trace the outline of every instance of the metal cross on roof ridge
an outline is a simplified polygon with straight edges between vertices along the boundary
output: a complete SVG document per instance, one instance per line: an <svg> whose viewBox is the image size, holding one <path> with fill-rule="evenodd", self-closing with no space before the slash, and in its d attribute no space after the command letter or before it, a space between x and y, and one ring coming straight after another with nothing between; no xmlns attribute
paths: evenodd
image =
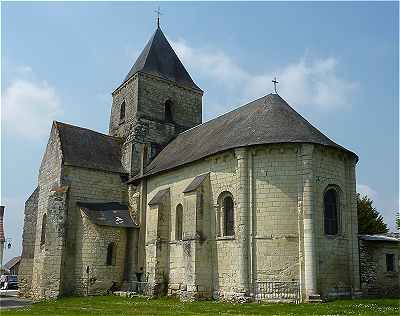
<svg viewBox="0 0 400 316"><path fill-rule="evenodd" d="M276 77L273 78L275 79L271 81L274 83L274 90L277 95L277 91L276 86L279 82L278 82Z"/></svg>
<svg viewBox="0 0 400 316"><path fill-rule="evenodd" d="M162 15L161 11L160 10L160 6L158 6L157 10L154 10L155 13L157 13L157 28L161 27L160 26L160 15Z"/></svg>

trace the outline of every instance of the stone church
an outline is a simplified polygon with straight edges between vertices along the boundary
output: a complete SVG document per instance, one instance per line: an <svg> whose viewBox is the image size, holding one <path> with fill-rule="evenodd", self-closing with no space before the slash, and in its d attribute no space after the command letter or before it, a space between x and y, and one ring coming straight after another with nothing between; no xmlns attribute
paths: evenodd
<svg viewBox="0 0 400 316"><path fill-rule="evenodd" d="M22 259L20 269L21 294L35 298L51 298L67 295L93 295L121 289L129 290L134 284L142 284L147 295L172 295L195 298L254 298L262 292L261 284L297 284L300 298L306 302L335 295L351 295L359 290L359 261L357 234L356 189L355 168L358 158L356 154L335 143L315 128L276 93L267 95L207 122L202 122L202 90L195 83L158 27L121 84L113 93L108 135L60 122L53 122L48 142L39 171L37 187L26 202Z"/></svg>

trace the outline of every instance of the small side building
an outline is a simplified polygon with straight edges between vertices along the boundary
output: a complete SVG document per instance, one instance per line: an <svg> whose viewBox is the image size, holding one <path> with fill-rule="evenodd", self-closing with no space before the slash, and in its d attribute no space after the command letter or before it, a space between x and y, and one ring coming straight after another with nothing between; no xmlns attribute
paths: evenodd
<svg viewBox="0 0 400 316"><path fill-rule="evenodd" d="M378 235L359 235L360 272L360 276L361 290L365 296L382 296L380 297L400 296L400 277L399 273L400 267L400 240L399 236Z"/></svg>
<svg viewBox="0 0 400 316"><path fill-rule="evenodd" d="M21 259L21 256L16 256L7 262L4 266L5 270L11 275L18 275L18 272Z"/></svg>

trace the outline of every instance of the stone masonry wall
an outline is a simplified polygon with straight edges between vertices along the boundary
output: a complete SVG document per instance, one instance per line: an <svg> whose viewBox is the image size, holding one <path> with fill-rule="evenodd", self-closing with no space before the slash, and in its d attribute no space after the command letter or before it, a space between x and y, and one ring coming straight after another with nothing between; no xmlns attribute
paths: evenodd
<svg viewBox="0 0 400 316"><path fill-rule="evenodd" d="M124 135L128 134L129 130L132 126L136 120L138 96L138 78L136 74L134 77L133 77L121 87L117 90L113 92L112 97L113 97L111 111L110 115L109 134L115 136L124 137ZM120 118L120 113L121 105L125 100L125 119L121 121Z"/></svg>
<svg viewBox="0 0 400 316"><path fill-rule="evenodd" d="M299 244L297 203L298 205L298 182L297 157L298 147L293 145L272 145L263 147L258 147L255 151L253 160L255 193L253 197L253 201L256 213L254 230L256 255L255 270L255 276L258 281L286 281L299 280Z"/></svg>
<svg viewBox="0 0 400 316"><path fill-rule="evenodd" d="M47 216L46 241L44 263L44 269L42 277L43 281L43 289L44 297L49 298L57 298L62 294L63 284L63 274L65 254L65 242L66 238L65 229L65 224L67 217L68 191L68 187L60 187L52 190L48 199Z"/></svg>
<svg viewBox="0 0 400 316"><path fill-rule="evenodd" d="M185 129L201 124L202 120L202 93L198 91L181 87L171 82L150 75L139 73L138 112L141 117L149 118L155 121L165 122L164 104L168 100L172 100L172 116L174 124L181 126Z"/></svg>
<svg viewBox="0 0 400 316"><path fill-rule="evenodd" d="M113 92L113 102L110 120L110 135L122 137L124 140L124 144L122 148L122 162L127 171L132 175L140 171L141 155L142 149L141 144L148 144L148 154L146 158L149 161L164 146L174 138L181 132L196 125L200 124L202 120L202 93L198 91L181 87L167 80L165 80L143 73L138 73L121 87ZM168 99L172 102L172 121L168 123L165 119L165 103ZM126 108L125 118L121 121L120 116L120 110L122 102L125 102Z"/></svg>
<svg viewBox="0 0 400 316"><path fill-rule="evenodd" d="M321 295L326 296L347 296L351 295L352 289L358 287L353 285L353 267L358 266L358 259L352 255L353 239L358 233L354 229L354 214L356 211L354 202L356 198L355 193L355 179L349 179L350 175L348 168L354 168L353 164L348 165L348 161L353 161L353 157L336 149L317 147L315 151L313 163L315 172L315 193L316 235L318 287ZM340 201L339 206L339 234L332 236L326 235L324 231L324 194L328 187L333 187L337 189Z"/></svg>
<svg viewBox="0 0 400 316"><path fill-rule="evenodd" d="M400 297L400 251L399 242L369 241L359 240L360 250L360 265L361 287L363 294L367 296L384 297L390 296L395 297ZM387 271L386 262L386 254L394 254L395 262L394 271Z"/></svg>
<svg viewBox="0 0 400 316"><path fill-rule="evenodd" d="M237 193L236 160L232 151L227 153L215 156L197 163L189 165L178 170L152 177L148 182L148 202L160 190L169 187L170 189L171 208L170 255L170 270L169 277L170 289L174 291L187 291L187 285L193 282L185 267L184 256L186 241L177 241L175 236L176 216L176 206L181 203L184 207L183 213L184 219L183 224L185 232L185 226L189 225L196 218L185 218L185 201L183 191L197 175L210 172L210 181L211 183L204 209L204 220L206 225L210 228L209 222L216 223L211 214L215 215L214 206L217 202L220 194L225 191L230 191L235 198ZM212 287L215 291L217 296L221 295L225 292L229 293L235 290L235 280L237 272L235 262L238 255L237 250L237 241L233 238L215 238L215 229L211 226L212 232L209 238L206 242L211 244L210 251L214 253L210 267L211 283L208 287ZM152 258L147 257L145 262L151 262ZM151 227L150 218L146 226ZM148 207L147 211L148 215L150 211ZM146 255L152 255L148 251ZM206 258L201 258L201 260L206 260ZM237 220L234 224L238 225Z"/></svg>
<svg viewBox="0 0 400 316"><path fill-rule="evenodd" d="M52 190L61 186L62 164L62 154L58 132L53 123L53 125L46 149L39 171L38 182L39 191L38 196L38 207L36 223L35 249L34 252L34 265L32 275L31 293L34 298L40 298L44 297L47 284L45 279L43 277L46 273L44 262L48 249L48 239L46 239L46 243L41 244L42 223L44 213L47 215L48 203ZM52 224L48 222L49 227Z"/></svg>
<svg viewBox="0 0 400 316"><path fill-rule="evenodd" d="M303 189L303 163L300 153L302 144L277 144L253 147L248 153L249 183L249 200L248 213L253 209L254 214L249 223L249 254L247 258L249 282L273 280L288 281L297 280L304 283L304 233L302 211ZM351 290L357 289L357 279L355 275L358 270L358 265L354 241L356 222L354 218L355 178L353 157L336 149L328 149L316 145L309 164L314 170L310 184L313 191L313 211L317 268L314 276L317 280L317 292L323 296L336 295L350 295ZM218 207L218 198L222 192L228 191L233 195L235 214L235 232L239 226L237 206L238 190L237 161L233 151L228 151L180 168L150 177L147 184L149 201L160 189L170 188L171 201L170 264L169 280L171 293L182 293L192 280L186 276L187 270L185 258L185 240L177 241L175 237L175 209L178 204L184 205L184 222L193 222L182 192L195 176L210 171L210 190L208 211L211 215L207 220L210 224L210 235L206 242L210 243L208 253L210 260L211 286L215 296L228 297L234 295L238 288L238 278L241 273L239 259L241 252L239 242L236 237L216 237L216 211ZM328 185L333 185L341 189L340 208L340 234L336 236L325 236L323 229L323 195ZM151 261L152 257L145 260Z"/></svg>
<svg viewBox="0 0 400 316"><path fill-rule="evenodd" d="M86 291L86 265L96 266L98 261L100 267L105 264L104 258L98 256L104 249L94 250L97 245L103 247L110 240L121 238L118 242L123 245L126 239L125 232L122 234L118 228L93 228L85 222L82 217L81 212L77 206L77 202L114 202L127 203L127 188L123 183L120 174L75 167L70 166L66 166L64 173L64 182L68 184L70 188L69 195L69 213L67 225L67 231L66 256L64 274L64 294L82 293ZM115 275L114 270L123 271L123 262L118 259L116 267L109 268L111 273L110 278L114 278ZM122 257L123 246L120 246L118 250ZM92 247L92 253L87 251ZM91 255L93 262L89 261ZM116 282L120 279L115 277Z"/></svg>
<svg viewBox="0 0 400 316"><path fill-rule="evenodd" d="M39 188L36 188L35 190L27 200L25 203L24 219L24 223L23 234L21 261L19 269L19 290L22 295L26 296L30 296L30 291L32 279L34 255L35 248L36 234L36 228L38 205L38 200Z"/></svg>
<svg viewBox="0 0 400 316"><path fill-rule="evenodd" d="M81 212L82 226L80 230L77 234L81 239L80 246L82 248L77 250L77 255L79 259L78 263L75 268L75 294L82 295L88 294L93 295L106 294L108 290L112 287L114 283L117 288L121 287L123 282L126 256L127 236L127 228L100 226L92 223L83 212ZM106 265L107 253L107 248L110 243L114 243L116 252L114 256L112 265ZM89 275L86 269L89 265Z"/></svg>

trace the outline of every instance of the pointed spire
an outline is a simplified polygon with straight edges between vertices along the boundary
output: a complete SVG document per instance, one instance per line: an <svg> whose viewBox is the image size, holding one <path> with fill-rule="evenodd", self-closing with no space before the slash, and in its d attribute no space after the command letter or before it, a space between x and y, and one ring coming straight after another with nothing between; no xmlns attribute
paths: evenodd
<svg viewBox="0 0 400 316"><path fill-rule="evenodd" d="M142 72L154 75L174 82L179 85L202 91L193 81L171 46L159 26L141 53L126 77L123 82L125 82L138 72Z"/></svg>

